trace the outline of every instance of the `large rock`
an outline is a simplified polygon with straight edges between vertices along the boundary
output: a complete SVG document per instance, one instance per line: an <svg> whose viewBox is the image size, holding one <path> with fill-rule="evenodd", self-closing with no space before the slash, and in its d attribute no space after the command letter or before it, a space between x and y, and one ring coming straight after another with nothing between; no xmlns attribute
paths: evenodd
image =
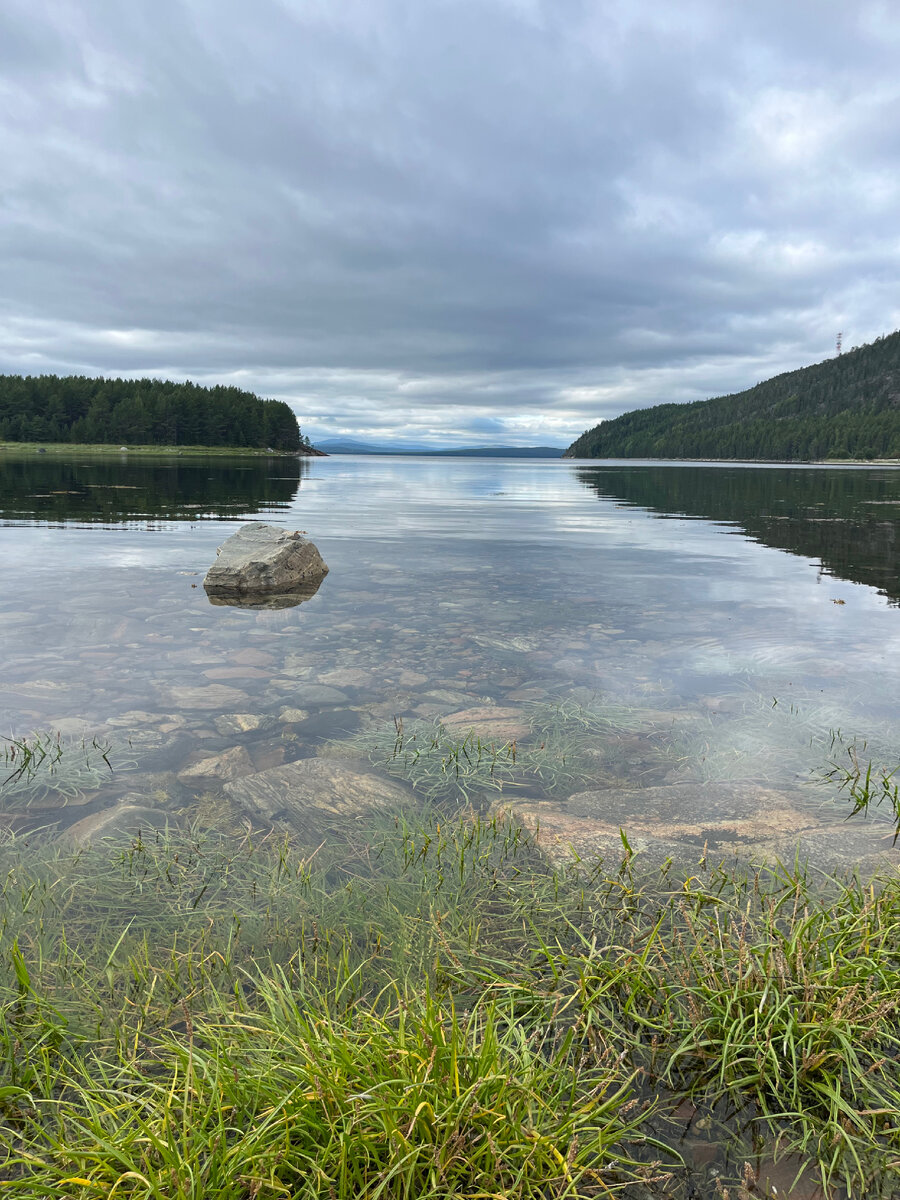
<svg viewBox="0 0 900 1200"><path fill-rule="evenodd" d="M332 825L381 809L409 806L414 800L413 793L405 785L360 768L358 764L317 758L301 760L254 774L224 785L226 795L245 810L268 818L285 817L303 836L318 837Z"/></svg>
<svg viewBox="0 0 900 1200"><path fill-rule="evenodd" d="M681 863L698 860L706 849L711 858L725 856L772 857L772 839L776 839L779 853L787 858L800 839L823 829L823 820L798 795L749 783L680 784L632 789L610 789L583 791L564 801L545 801L504 799L496 807L519 820L532 833L551 861L559 865L574 859L621 859L624 848L620 830L625 830L629 844L649 864L656 865L670 857Z"/></svg>
<svg viewBox="0 0 900 1200"><path fill-rule="evenodd" d="M242 527L218 548L216 562L210 567L204 580L204 588L212 596L284 594L317 587L328 570L316 546L301 534L258 522L252 522Z"/></svg>

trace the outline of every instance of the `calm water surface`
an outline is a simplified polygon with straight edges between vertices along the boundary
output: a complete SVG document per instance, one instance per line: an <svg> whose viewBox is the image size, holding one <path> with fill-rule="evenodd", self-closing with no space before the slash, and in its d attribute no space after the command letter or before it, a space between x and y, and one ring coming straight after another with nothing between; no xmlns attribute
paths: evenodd
<svg viewBox="0 0 900 1200"><path fill-rule="evenodd" d="M96 738L108 751L115 772L76 773L29 792L4 788L0 819L17 828L45 827L56 833L123 800L143 801L184 820L227 779L315 755L335 740L357 750L360 738L473 709L510 708L513 726L558 703L563 714L609 714L608 733L583 735L574 720L580 776L561 789L533 781L509 797L528 821L541 820L559 845L569 838L601 851L610 828L634 823L641 847L710 845L722 853L756 847L784 852L791 837L826 865L891 853L889 814L845 825L847 802L820 779L833 752L830 734L867 739L866 753L886 763L896 746L900 623L900 471L871 468L794 468L393 458L117 460L5 454L0 460L0 732L17 737L59 731L67 747ZM248 518L308 531L331 569L314 599L276 612L211 605L200 584L218 545ZM217 757L239 746L247 752L223 767ZM491 738L490 713L471 718Z"/></svg>

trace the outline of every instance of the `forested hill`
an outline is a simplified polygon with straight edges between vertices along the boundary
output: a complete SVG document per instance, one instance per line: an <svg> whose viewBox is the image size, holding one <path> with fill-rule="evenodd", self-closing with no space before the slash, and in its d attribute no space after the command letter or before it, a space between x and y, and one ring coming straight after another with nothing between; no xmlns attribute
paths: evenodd
<svg viewBox="0 0 900 1200"><path fill-rule="evenodd" d="M564 454L570 458L615 458L718 459L797 461L836 459L900 458L900 331L837 357L780 375L737 394L686 404L666 404L626 413L592 428L575 441Z"/></svg>
<svg viewBox="0 0 900 1200"><path fill-rule="evenodd" d="M47 375L35 376L0 375L0 441L95 443L226 446L298 451L303 443L296 417L288 403L263 399L250 392L227 386L204 387L193 384L150 379L132 380Z"/></svg>

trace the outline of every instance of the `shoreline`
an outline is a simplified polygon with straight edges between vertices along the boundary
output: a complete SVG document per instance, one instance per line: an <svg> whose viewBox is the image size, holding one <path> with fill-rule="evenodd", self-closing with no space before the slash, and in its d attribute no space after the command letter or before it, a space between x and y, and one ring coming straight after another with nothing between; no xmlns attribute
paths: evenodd
<svg viewBox="0 0 900 1200"><path fill-rule="evenodd" d="M892 467L900 467L900 458L804 460L728 458L674 457L670 458L643 456L627 457L615 456L581 457L564 455L563 460L574 462L596 463L605 462L629 463L690 464L707 464L796 467L832 467L852 466L875 467L883 466Z"/></svg>
<svg viewBox="0 0 900 1200"><path fill-rule="evenodd" d="M0 452L45 453L50 454L87 453L106 456L126 454L145 457L156 456L194 456L198 457L215 456L288 457L312 457L327 456L325 452L313 450L305 451L272 450L258 447L234 447L191 445L134 445L125 447L110 443L91 444L75 443L46 443L0 442Z"/></svg>

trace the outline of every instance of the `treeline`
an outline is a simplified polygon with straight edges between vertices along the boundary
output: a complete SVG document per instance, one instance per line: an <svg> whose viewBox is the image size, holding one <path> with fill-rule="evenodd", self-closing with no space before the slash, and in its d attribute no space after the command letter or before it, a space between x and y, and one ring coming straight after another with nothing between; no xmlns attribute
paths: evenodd
<svg viewBox="0 0 900 1200"><path fill-rule="evenodd" d="M0 441L98 444L116 442L135 445L191 445L245 447L297 451L308 444L288 403L263 399L250 392L227 386L203 387L195 384L149 379L131 380L48 375L36 376L0 375Z"/></svg>
<svg viewBox="0 0 900 1200"><path fill-rule="evenodd" d="M781 375L739 393L688 404L666 404L627 413L589 429L567 449L566 458L681 458L796 461L848 459L900 458L900 331L832 359Z"/></svg>

